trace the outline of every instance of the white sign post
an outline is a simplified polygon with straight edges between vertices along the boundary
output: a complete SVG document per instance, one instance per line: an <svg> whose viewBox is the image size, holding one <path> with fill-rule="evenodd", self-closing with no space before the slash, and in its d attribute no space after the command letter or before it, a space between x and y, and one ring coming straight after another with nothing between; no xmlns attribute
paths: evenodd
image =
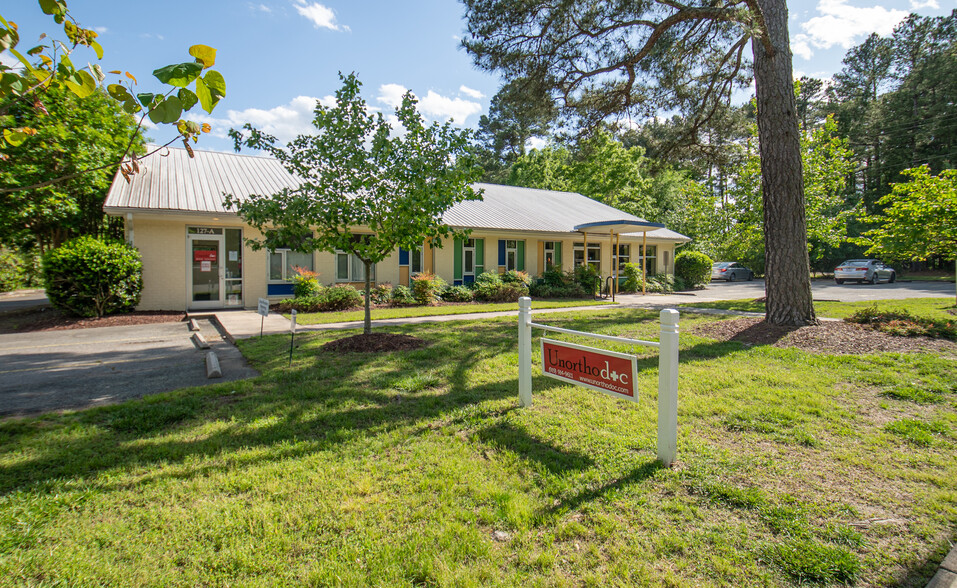
<svg viewBox="0 0 957 588"><path fill-rule="evenodd" d="M269 300L265 298L258 298L258 308L257 312L261 315L261 331L260 338L262 338L263 334L264 319L269 313Z"/></svg>
<svg viewBox="0 0 957 588"><path fill-rule="evenodd" d="M290 327L291 338L289 356L289 366L291 367L296 329L297 317L297 310L293 309L291 312L291 316Z"/></svg>
<svg viewBox="0 0 957 588"><path fill-rule="evenodd" d="M539 328L546 331L584 336L607 341L640 345L657 348L659 352L658 387L658 428L657 457L667 468L675 461L677 452L677 413L679 314L677 310L667 309L660 311L660 333L658 342L641 340L570 330L532 322L531 299L523 296L519 301L518 327L519 333L519 398L521 406L526 407L532 404L531 353L532 328ZM565 344L565 348L580 348L584 354L580 360L563 358L563 368L550 371L543 356L543 374L565 381L606 392L615 388L614 384L605 382L594 383L603 378L601 370L588 369L587 364L602 350ZM637 388L631 392L631 400L637 400ZM578 371L585 371L585 378L581 375ZM621 355L605 352L608 356Z"/></svg>

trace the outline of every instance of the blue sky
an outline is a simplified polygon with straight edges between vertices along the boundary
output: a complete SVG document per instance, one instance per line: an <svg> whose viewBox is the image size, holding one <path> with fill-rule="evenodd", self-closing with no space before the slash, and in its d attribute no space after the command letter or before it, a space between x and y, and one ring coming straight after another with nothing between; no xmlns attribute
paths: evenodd
<svg viewBox="0 0 957 588"><path fill-rule="evenodd" d="M106 55L100 63L104 70L119 69L131 71L139 81L138 91L157 90L150 72L161 65L191 60L186 49L199 42L218 49L216 68L226 77L227 95L211 117L190 117L212 123L214 131L200 140L200 149L232 150L225 131L246 121L285 140L308 130L314 101L328 99L340 84L336 73L356 71L364 85L363 94L370 105L388 111L406 89L411 89L420 100L419 109L431 120L449 119L474 128L499 86L499 77L476 70L458 42L464 31L463 6L455 0L371 1L355 0L262 0L253 2L229 0L167 0L161 3L71 0L70 10L82 25L98 30ZM789 4L795 75L830 76L839 71L844 53L872 32L887 34L910 12L935 16L949 12L944 0L882 0L878 3L859 0L791 0ZM42 14L33 0L19 0L1 10L4 18L18 22L23 45L29 47L41 32L54 30L52 20ZM154 140L169 140L162 130L151 131ZM95 56L78 54L77 65Z"/></svg>

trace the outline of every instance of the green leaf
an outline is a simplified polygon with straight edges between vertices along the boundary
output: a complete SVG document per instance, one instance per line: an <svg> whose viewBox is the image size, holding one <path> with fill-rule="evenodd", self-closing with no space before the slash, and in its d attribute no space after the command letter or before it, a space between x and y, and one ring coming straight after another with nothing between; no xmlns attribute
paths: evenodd
<svg viewBox="0 0 957 588"><path fill-rule="evenodd" d="M97 55L98 59L102 59L104 54L103 48L97 41L92 41L90 45L93 49Z"/></svg>
<svg viewBox="0 0 957 588"><path fill-rule="evenodd" d="M196 62L202 65L204 69L212 67L215 63L216 49L205 45L197 44L199 45L194 45L189 48L189 54L196 58Z"/></svg>
<svg viewBox="0 0 957 588"><path fill-rule="evenodd" d="M203 68L199 63L181 63L180 64L170 65L154 70L153 74L160 82L177 87L185 87L198 78Z"/></svg>
<svg viewBox="0 0 957 588"><path fill-rule="evenodd" d="M130 114L141 111L141 106L137 104L136 100L128 91L125 87L120 84L112 84L107 87L108 94L116 100L122 103L124 111Z"/></svg>
<svg viewBox="0 0 957 588"><path fill-rule="evenodd" d="M27 50L27 54L33 56L37 55L42 52L45 47L44 45L38 45L38 46L31 48L28 52Z"/></svg>
<svg viewBox="0 0 957 588"><path fill-rule="evenodd" d="M65 12L66 8L65 4L60 0L39 0L39 4L44 14L51 15L61 15Z"/></svg>
<svg viewBox="0 0 957 588"><path fill-rule="evenodd" d="M218 72L214 70L209 70L204 77L196 80L196 93L202 107L207 113L211 113L220 99L225 96L225 81L222 75Z"/></svg>
<svg viewBox="0 0 957 588"><path fill-rule="evenodd" d="M65 80L67 87L79 97L84 98L92 94L96 88L96 80L89 73L84 70L79 70Z"/></svg>
<svg viewBox="0 0 957 588"><path fill-rule="evenodd" d="M169 123L174 123L178 121L182 113L182 102L177 96L170 96L158 104L150 111L149 116L150 120L156 124Z"/></svg>
<svg viewBox="0 0 957 588"><path fill-rule="evenodd" d="M153 101L156 95L152 93L138 93L136 96L140 103L145 107L149 106Z"/></svg>
<svg viewBox="0 0 957 588"><path fill-rule="evenodd" d="M198 100L197 95L189 89L183 88L178 91L177 95L182 102L182 106L184 111L188 111L195 105Z"/></svg>
<svg viewBox="0 0 957 588"><path fill-rule="evenodd" d="M28 135L25 133L15 130L8 129L4 129L4 139L11 145L15 147L20 145L27 139Z"/></svg>

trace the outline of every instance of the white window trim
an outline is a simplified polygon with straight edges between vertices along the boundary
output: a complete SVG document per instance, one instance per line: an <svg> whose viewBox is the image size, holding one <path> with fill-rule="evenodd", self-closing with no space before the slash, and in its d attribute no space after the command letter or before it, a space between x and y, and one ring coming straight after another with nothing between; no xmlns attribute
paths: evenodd
<svg viewBox="0 0 957 588"><path fill-rule="evenodd" d="M511 240L507 239L506 241L505 258L505 271L517 271L518 253L518 240ZM513 253L512 258L514 262L514 267L509 267L509 253Z"/></svg>
<svg viewBox="0 0 957 588"><path fill-rule="evenodd" d="M335 264L334 269L335 283L359 283L364 282L365 278L364 273L364 264L354 253L350 253L342 250L336 250L335 255ZM349 259L348 267L349 275L349 279L340 279L338 269L338 259L339 255L347 255ZM370 281L375 283L376 279L376 264L372 264L370 270L371 270ZM361 269L358 276L353 274L354 260ZM410 260L410 269L411 267L411 258Z"/></svg>
<svg viewBox="0 0 957 588"><path fill-rule="evenodd" d="M288 267L287 254L293 251L289 248L279 248L267 252L269 255L276 254L282 254L282 267L283 279L273 279L271 275L271 264L269 259L267 258L266 270L267 274L267 283L272 284L282 284L292 282L294 276L286 275ZM313 266L311 271L315 271L315 259L314 254L312 255Z"/></svg>
<svg viewBox="0 0 957 588"><path fill-rule="evenodd" d="M573 263L575 263L575 254L581 252L585 263L595 266L597 271L601 273L601 244L589 241L588 246L588 251L597 251L598 255L597 260L592 261L588 259L583 242L574 243L573 248Z"/></svg>

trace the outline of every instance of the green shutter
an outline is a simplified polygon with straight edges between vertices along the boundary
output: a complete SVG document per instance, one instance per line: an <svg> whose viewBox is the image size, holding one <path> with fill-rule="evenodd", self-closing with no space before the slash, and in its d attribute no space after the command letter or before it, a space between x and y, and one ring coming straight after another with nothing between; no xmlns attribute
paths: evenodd
<svg viewBox="0 0 957 588"><path fill-rule="evenodd" d="M517 271L525 271L525 241L520 239L517 243Z"/></svg>
<svg viewBox="0 0 957 588"><path fill-rule="evenodd" d="M477 276L484 272L484 239L475 239L475 275Z"/></svg>
<svg viewBox="0 0 957 588"><path fill-rule="evenodd" d="M554 265L557 269L561 270L562 266L562 247L563 243L560 241L556 241L554 244Z"/></svg>
<svg viewBox="0 0 957 588"><path fill-rule="evenodd" d="M457 237L454 241L454 251L453 280L463 280L463 240Z"/></svg>

